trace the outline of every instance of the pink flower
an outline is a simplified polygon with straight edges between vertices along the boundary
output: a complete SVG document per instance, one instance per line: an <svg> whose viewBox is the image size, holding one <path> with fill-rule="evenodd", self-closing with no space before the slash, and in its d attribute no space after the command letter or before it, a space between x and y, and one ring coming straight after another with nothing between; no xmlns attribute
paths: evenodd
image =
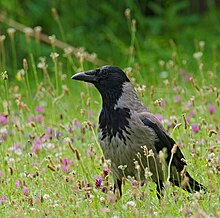
<svg viewBox="0 0 220 218"><path fill-rule="evenodd" d="M161 114L155 114L156 118L161 122L163 118Z"/></svg>
<svg viewBox="0 0 220 218"><path fill-rule="evenodd" d="M42 106L36 106L35 110L36 108L36 112L44 112L44 107Z"/></svg>
<svg viewBox="0 0 220 218"><path fill-rule="evenodd" d="M21 182L19 180L15 182L15 184L16 188L20 187Z"/></svg>
<svg viewBox="0 0 220 218"><path fill-rule="evenodd" d="M38 138L36 139L35 140L32 147L32 153L35 154L41 149L41 140Z"/></svg>
<svg viewBox="0 0 220 218"><path fill-rule="evenodd" d="M3 172L4 171L0 170L0 177L3 177Z"/></svg>
<svg viewBox="0 0 220 218"><path fill-rule="evenodd" d="M70 172L70 166L74 164L74 162L73 161L68 159L69 158L63 158L62 161L62 171L66 173Z"/></svg>
<svg viewBox="0 0 220 218"><path fill-rule="evenodd" d="M103 169L104 176L107 176L109 174L109 170L108 165L105 165Z"/></svg>
<svg viewBox="0 0 220 218"><path fill-rule="evenodd" d="M7 199L6 196L2 196L0 199L0 203L2 203L6 202Z"/></svg>
<svg viewBox="0 0 220 218"><path fill-rule="evenodd" d="M42 122L44 120L44 116L42 115L39 115L35 116L35 121L38 122Z"/></svg>
<svg viewBox="0 0 220 218"><path fill-rule="evenodd" d="M214 114L215 113L215 109L214 105L209 105L209 108L208 106L210 114Z"/></svg>
<svg viewBox="0 0 220 218"><path fill-rule="evenodd" d="M22 192L26 197L29 193L29 189L26 187L25 186L22 190Z"/></svg>
<svg viewBox="0 0 220 218"><path fill-rule="evenodd" d="M8 122L7 116L1 115L0 116L0 125L6 125Z"/></svg>
<svg viewBox="0 0 220 218"><path fill-rule="evenodd" d="M15 142L13 145L13 149L15 150L19 148L20 148L20 143L19 142Z"/></svg>
<svg viewBox="0 0 220 218"><path fill-rule="evenodd" d="M198 124L192 124L191 127L193 131L193 132L198 133L199 129L199 128Z"/></svg>
<svg viewBox="0 0 220 218"><path fill-rule="evenodd" d="M95 183L96 188L100 188L102 182L102 178L101 177L97 175L96 178L97 176Z"/></svg>
<svg viewBox="0 0 220 218"><path fill-rule="evenodd" d="M181 96L180 95L176 95L174 98L174 102L176 103L180 103L181 101Z"/></svg>
<svg viewBox="0 0 220 218"><path fill-rule="evenodd" d="M187 82L191 80L189 79L193 76L190 74L186 74L183 79L183 80Z"/></svg>
<svg viewBox="0 0 220 218"><path fill-rule="evenodd" d="M195 112L193 111L191 111L189 112L190 116L194 116L195 114Z"/></svg>

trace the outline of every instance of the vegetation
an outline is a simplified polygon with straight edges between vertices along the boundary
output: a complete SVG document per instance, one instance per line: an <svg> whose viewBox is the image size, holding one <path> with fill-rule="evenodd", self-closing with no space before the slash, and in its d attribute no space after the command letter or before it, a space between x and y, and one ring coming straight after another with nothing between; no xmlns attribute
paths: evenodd
<svg viewBox="0 0 220 218"><path fill-rule="evenodd" d="M206 12L202 14L189 12L189 1L168 1L165 8L151 0L148 6L154 14L149 16L142 11L143 5L128 0L110 4L106 1L101 2L95 1L42 1L36 2L11 0L1 2L0 27L0 150L1 157L0 166L0 213L2 217L137 217L220 217L219 199L220 193L219 187L220 157L220 85L219 70L220 40L219 9L210 0ZM190 174L209 189L206 193L189 194L182 190L167 183L164 198L159 202L156 196L155 185L148 177L143 185L132 178L124 179L123 197L118 201L113 193L113 184L109 161L104 159L97 140L97 128L98 116L101 106L100 98L97 92L92 86L71 80L71 76L76 72L91 69L104 64L114 64L124 69L136 88L143 101L158 117L180 147L186 157ZM26 29L21 24L32 27Z"/></svg>

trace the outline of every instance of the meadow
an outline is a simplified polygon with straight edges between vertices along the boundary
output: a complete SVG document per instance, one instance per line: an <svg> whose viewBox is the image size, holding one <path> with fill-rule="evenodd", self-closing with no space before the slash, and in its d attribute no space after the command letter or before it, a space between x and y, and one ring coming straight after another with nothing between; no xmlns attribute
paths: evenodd
<svg viewBox="0 0 220 218"><path fill-rule="evenodd" d="M86 48L74 47L66 39L70 33L62 23L62 18L54 7L50 20L55 23L59 37L52 35L44 35L44 30L39 27L27 28L1 14L0 19L2 27L0 38L0 150L0 217L116 217L220 217L220 86L220 50L219 34L219 15L208 14L201 19L196 27L184 24L181 34L174 24L175 40L169 31L162 35L150 34L144 37L143 32L144 23L140 23L130 9L117 16L127 24L127 35L124 41L110 29L104 29L109 42L97 45L93 33L88 33L91 38L87 41L90 52ZM167 182L163 198L159 201L156 196L155 184L148 177L142 184L133 178L124 178L123 183L123 196L119 201L113 192L113 183L110 162L104 158L97 139L98 116L101 108L101 100L99 94L92 85L70 80L74 73L95 68L106 64L117 65L124 70L134 85L141 99L158 118L180 147L187 161L187 171L199 182L207 187L207 192L190 194Z"/></svg>

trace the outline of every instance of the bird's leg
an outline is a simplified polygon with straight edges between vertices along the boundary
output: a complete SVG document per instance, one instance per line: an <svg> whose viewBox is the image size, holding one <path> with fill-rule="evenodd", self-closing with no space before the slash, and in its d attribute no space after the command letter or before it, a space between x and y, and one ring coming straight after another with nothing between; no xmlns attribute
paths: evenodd
<svg viewBox="0 0 220 218"><path fill-rule="evenodd" d="M122 180L117 179L114 184L114 192L117 196L117 191L119 191L119 196L117 197L121 197L122 195Z"/></svg>
<svg viewBox="0 0 220 218"><path fill-rule="evenodd" d="M163 190L164 186L162 180L158 180L160 181L156 182L157 188L156 187L157 191L157 196L159 200L163 195Z"/></svg>

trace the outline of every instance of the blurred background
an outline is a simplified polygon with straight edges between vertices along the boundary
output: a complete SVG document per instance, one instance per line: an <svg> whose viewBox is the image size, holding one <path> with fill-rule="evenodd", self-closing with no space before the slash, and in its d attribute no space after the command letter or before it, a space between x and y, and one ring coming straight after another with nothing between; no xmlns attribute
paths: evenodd
<svg viewBox="0 0 220 218"><path fill-rule="evenodd" d="M207 57L216 58L212 55L219 50L220 46L220 0L146 0L104 1L95 0L91 1L65 0L45 0L41 1L19 0L2 1L0 3L1 22L0 23L0 34L8 36L10 26L4 19L12 19L21 24L31 28L40 27L40 32L49 36L54 35L56 38L77 48L83 48L90 53L95 53L101 61L98 65L105 64L111 64L118 65L122 67L132 67L137 60L142 68L149 70L157 66L160 59L168 60L178 44L178 53L183 54L182 60L187 58L187 54L195 52L199 41L204 41L206 45L206 53ZM18 69L22 67L22 59L31 51L34 57L45 56L51 54L51 45L42 41L37 49L33 38L27 46L27 35L16 30L15 37L15 46L17 61L16 65ZM10 68L13 57L10 40L5 40L4 45L7 57L5 65Z"/></svg>

